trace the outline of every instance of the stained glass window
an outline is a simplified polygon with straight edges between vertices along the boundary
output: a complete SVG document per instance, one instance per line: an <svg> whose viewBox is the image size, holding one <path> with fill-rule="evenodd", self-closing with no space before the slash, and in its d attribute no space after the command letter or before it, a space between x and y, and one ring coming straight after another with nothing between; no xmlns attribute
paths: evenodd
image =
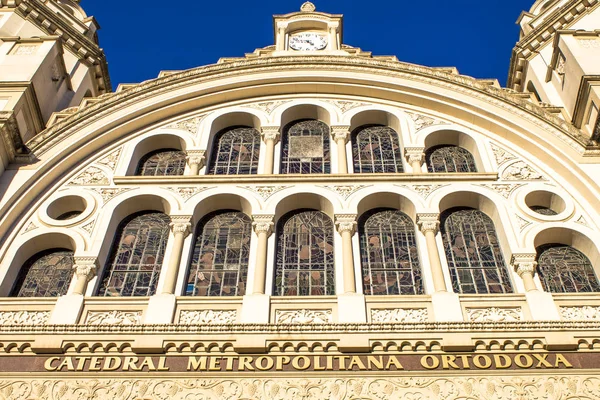
<svg viewBox="0 0 600 400"><path fill-rule="evenodd" d="M415 227L411 219L405 214L397 210L385 209L377 209L371 211L361 218L359 222L359 230L361 261L364 293L368 295L411 295L424 293L415 234Z"/></svg>
<svg viewBox="0 0 600 400"><path fill-rule="evenodd" d="M260 134L256 129L248 127L232 127L216 135L211 162L208 174L225 175L248 174L257 174L260 146Z"/></svg>
<svg viewBox="0 0 600 400"><path fill-rule="evenodd" d="M172 176L183 175L186 163L186 153L183 151L175 149L162 149L146 154L140 161L136 173L139 176Z"/></svg>
<svg viewBox="0 0 600 400"><path fill-rule="evenodd" d="M325 123L315 120L303 120L291 123L284 128L282 137L281 170L281 174L297 174L330 173L330 149L329 128Z"/></svg>
<svg viewBox="0 0 600 400"><path fill-rule="evenodd" d="M534 205L529 208L539 214L547 216L554 216L558 214L557 212L548 207L544 206L540 206Z"/></svg>
<svg viewBox="0 0 600 400"><path fill-rule="evenodd" d="M335 291L334 271L333 224L330 218L322 212L311 210L298 210L285 215L278 225L277 250L274 285L275 289L275 295L284 296L333 295Z"/></svg>
<svg viewBox="0 0 600 400"><path fill-rule="evenodd" d="M441 232L451 277L455 292L479 294L486 293L512 293L512 286L493 222L487 215L480 211L473 209L451 209L441 214Z"/></svg>
<svg viewBox="0 0 600 400"><path fill-rule="evenodd" d="M203 223L199 224L192 256L186 288L186 296L241 296L245 294L252 227L252 223L249 217L238 211L222 211L208 216Z"/></svg>
<svg viewBox="0 0 600 400"><path fill-rule="evenodd" d="M538 257L538 268L540 279L545 291L555 293L598 292L600 292L600 285L592 265L588 258L580 251L570 246L561 244L550 244L541 246L537 249Z"/></svg>
<svg viewBox="0 0 600 400"><path fill-rule="evenodd" d="M170 220L168 216L159 212L147 212L131 216L123 221L119 227L111 251L110 260L105 268L104 275L99 290L98 296L150 296L155 294L169 234L169 226Z"/></svg>
<svg viewBox="0 0 600 400"><path fill-rule="evenodd" d="M447 172L452 173L456 172L460 173L477 172L477 170L473 156L468 150L457 146L449 145L443 145L430 148L426 152L426 161L429 172Z"/></svg>
<svg viewBox="0 0 600 400"><path fill-rule="evenodd" d="M72 251L63 249L53 249L47 251L41 252L33 256L25 263L21 269L12 293L13 297L56 297L66 294L72 279L74 262Z"/></svg>
<svg viewBox="0 0 600 400"><path fill-rule="evenodd" d="M390 173L403 172L402 156L399 142L398 135L393 129L383 126L365 126L357 129L352 135L352 143L354 166L354 172L361 173Z"/></svg>

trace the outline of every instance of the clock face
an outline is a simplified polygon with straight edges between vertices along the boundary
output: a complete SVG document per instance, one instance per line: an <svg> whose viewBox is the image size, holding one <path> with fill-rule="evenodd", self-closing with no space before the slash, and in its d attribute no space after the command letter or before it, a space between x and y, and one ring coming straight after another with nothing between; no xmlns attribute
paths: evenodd
<svg viewBox="0 0 600 400"><path fill-rule="evenodd" d="M304 32L306 33L301 33L290 36L289 43L290 48L294 50L305 51L316 50L320 50L324 49L327 45L327 37L323 35L316 33Z"/></svg>

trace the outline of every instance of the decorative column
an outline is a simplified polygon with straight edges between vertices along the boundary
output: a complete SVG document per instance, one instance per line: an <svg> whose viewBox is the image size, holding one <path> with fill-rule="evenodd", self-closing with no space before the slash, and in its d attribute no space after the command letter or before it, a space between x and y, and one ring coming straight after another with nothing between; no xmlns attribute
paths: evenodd
<svg viewBox="0 0 600 400"><path fill-rule="evenodd" d="M327 50L338 50L337 45L337 31L339 24L340 23L335 22L332 22L328 23L328 39Z"/></svg>
<svg viewBox="0 0 600 400"><path fill-rule="evenodd" d="M171 220L170 227L174 237L170 258L167 267L167 272L162 291L163 294L174 294L178 274L181 260L183 247L185 239L191 232L191 220L192 216L186 215L181 215L179 216L171 216Z"/></svg>
<svg viewBox="0 0 600 400"><path fill-rule="evenodd" d="M275 146L278 141L280 137L279 126L262 126L261 129L262 138L266 145L265 159L264 163L264 167L263 174L273 174L274 170L274 164Z"/></svg>
<svg viewBox="0 0 600 400"><path fill-rule="evenodd" d="M205 150L188 150L187 153L186 160L190 168L190 175L194 176L199 174L200 169L205 165Z"/></svg>
<svg viewBox="0 0 600 400"><path fill-rule="evenodd" d="M74 271L74 275L76 279L74 289L72 294L79 295L84 295L86 294L88 282L95 276L98 269L98 262L97 257L74 257L75 264L73 267Z"/></svg>
<svg viewBox="0 0 600 400"><path fill-rule="evenodd" d="M536 271L537 265L536 258L536 254L513 254L511 259L511 263L515 269L516 273L520 276L523 281L524 287L526 292L538 291L534 281L534 276Z"/></svg>
<svg viewBox="0 0 600 400"><path fill-rule="evenodd" d="M425 155L423 147L405 147L405 156L408 162L411 166L414 174L422 174L421 166L424 160Z"/></svg>
<svg viewBox="0 0 600 400"><path fill-rule="evenodd" d="M266 273L268 248L268 237L272 234L274 222L273 224L274 215L253 215L253 227L258 239L257 252L252 294L264 294L265 292Z"/></svg>
<svg viewBox="0 0 600 400"><path fill-rule="evenodd" d="M337 148L338 169L338 173L343 174L347 174L348 172L347 162L346 147L346 143L348 142L350 135L349 130L350 126L344 125L337 126L331 126L331 134L336 144Z"/></svg>
<svg viewBox="0 0 600 400"><path fill-rule="evenodd" d="M335 223L338 231L342 237L343 263L343 271L344 293L356 293L355 271L354 268L352 242L352 237L356 230L356 219L357 215L352 214L335 215Z"/></svg>
<svg viewBox="0 0 600 400"><path fill-rule="evenodd" d="M434 287L435 292L447 292L447 290L440 258L440 255L437 247L436 236L439 231L439 214L430 214L417 214L417 223L421 231L425 236L431 269Z"/></svg>
<svg viewBox="0 0 600 400"><path fill-rule="evenodd" d="M277 26L276 51L280 51L285 50L285 35L288 24L287 22L279 22L278 21Z"/></svg>

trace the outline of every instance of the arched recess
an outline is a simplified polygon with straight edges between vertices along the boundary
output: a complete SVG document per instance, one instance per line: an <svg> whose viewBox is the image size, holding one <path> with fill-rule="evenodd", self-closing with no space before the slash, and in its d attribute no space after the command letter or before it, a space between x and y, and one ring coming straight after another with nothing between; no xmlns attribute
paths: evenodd
<svg viewBox="0 0 600 400"><path fill-rule="evenodd" d="M250 217L252 216L253 212L259 211L256 208L256 204L252 204L248 199L241 195L236 193L221 193L217 194L211 194L197 202L193 211L192 224L194 228L197 225L199 221L209 214L221 210L233 210L240 211Z"/></svg>
<svg viewBox="0 0 600 400"><path fill-rule="evenodd" d="M206 128L201 132L200 147L201 148L206 150L207 161L212 158L212 151L214 150L215 138L216 135L228 127L241 126L250 127L256 129L259 133L263 124L259 115L248 111L227 111L217 114L212 114L206 119L202 125Z"/></svg>
<svg viewBox="0 0 600 400"><path fill-rule="evenodd" d="M57 248L70 250L75 254L85 251L85 245L82 238L74 232L64 229L57 229L38 235L34 233L28 238L24 240L20 246L13 246L14 251L7 254L2 265L2 275L0 286L0 297L4 297L9 296L19 275L19 273L25 262L35 255L44 251Z"/></svg>
<svg viewBox="0 0 600 400"><path fill-rule="evenodd" d="M303 100L286 104L275 111L273 118L274 124L278 123L281 128L293 121L301 119L313 119L321 121L330 126L337 123L338 119L334 107L328 104L320 102L310 102Z"/></svg>
<svg viewBox="0 0 600 400"><path fill-rule="evenodd" d="M458 146L470 152L474 159L478 172L484 172L488 171L488 164L483 162L482 152L478 143L472 136L458 130L450 129L434 130L425 136L420 138L423 142L426 153L429 149L437 146L446 145Z"/></svg>
<svg viewBox="0 0 600 400"><path fill-rule="evenodd" d="M415 224L417 217L417 210L413 200L410 199L401 194L389 192L377 192L365 196L361 198L357 205L357 213L359 219L366 212L373 209L380 208L386 208L397 209L410 217Z"/></svg>
<svg viewBox="0 0 600 400"><path fill-rule="evenodd" d="M126 172L127 175L135 175L139 164L143 157L153 152L163 149L173 149L183 151L185 151L187 147L186 141L182 138L178 136L170 134L156 134L143 139L136 144L131 154Z"/></svg>
<svg viewBox="0 0 600 400"><path fill-rule="evenodd" d="M402 145L400 134L402 130L400 119L395 115L389 111L377 110L370 109L372 110L367 110L361 111L352 116L350 120L350 131L353 131L357 128L364 125L378 125L387 126L393 129L398 133L400 141Z"/></svg>
<svg viewBox="0 0 600 400"><path fill-rule="evenodd" d="M333 220L335 211L334 210L334 204L326 197L320 194L302 192L304 193L298 193L290 194L278 201L274 210L275 222L278 222L282 216L296 209L312 209L324 212L326 214Z"/></svg>

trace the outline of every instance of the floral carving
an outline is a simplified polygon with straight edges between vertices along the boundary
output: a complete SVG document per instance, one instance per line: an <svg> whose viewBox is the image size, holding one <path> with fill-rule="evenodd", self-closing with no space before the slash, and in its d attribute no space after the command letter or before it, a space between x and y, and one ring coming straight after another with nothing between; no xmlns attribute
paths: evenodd
<svg viewBox="0 0 600 400"><path fill-rule="evenodd" d="M201 115L196 117L176 122L167 126L169 128L185 130L194 135L197 133L200 123L204 119L205 115Z"/></svg>
<svg viewBox="0 0 600 400"><path fill-rule="evenodd" d="M312 310L302 309L300 310L277 310L275 315L276 323L285 324L323 324L332 322L332 310Z"/></svg>
<svg viewBox="0 0 600 400"><path fill-rule="evenodd" d="M271 101L267 102L262 102L250 104L245 106L246 107L257 109L262 111L268 114L270 114L278 107L288 102L289 101Z"/></svg>
<svg viewBox="0 0 600 400"><path fill-rule="evenodd" d="M505 322L522 321L522 312L520 307L512 308L502 308L493 307L489 308L468 308L466 309L469 320L475 322Z"/></svg>
<svg viewBox="0 0 600 400"><path fill-rule="evenodd" d="M357 107L366 106L370 105L369 103L359 102L350 101L338 100L324 100L326 101L331 104L332 104L337 107L344 113L348 111Z"/></svg>
<svg viewBox="0 0 600 400"><path fill-rule="evenodd" d="M507 180L543 180L544 178L541 174L536 171L529 165L522 161L517 161L509 166L505 169L502 175L502 179Z"/></svg>
<svg viewBox="0 0 600 400"><path fill-rule="evenodd" d="M424 308L422 309L404 309L396 308L394 309L371 309L371 322L376 323L385 323L408 322L428 322L428 310Z"/></svg>
<svg viewBox="0 0 600 400"><path fill-rule="evenodd" d="M354 193L363 188L367 187L367 185L333 185L329 186L322 186L337 193L345 199L347 199Z"/></svg>
<svg viewBox="0 0 600 400"><path fill-rule="evenodd" d="M50 311L6 311L4 312L0 312L0 325L41 325L46 324L50 316Z"/></svg>
<svg viewBox="0 0 600 400"><path fill-rule="evenodd" d="M137 325L141 324L142 311L118 311L89 311L84 324L93 325Z"/></svg>
<svg viewBox="0 0 600 400"><path fill-rule="evenodd" d="M98 161L97 162L97 163L105 166L114 171L116 167L118 160L122 150L122 148L118 148L118 149L112 152L103 158Z"/></svg>
<svg viewBox="0 0 600 400"><path fill-rule="evenodd" d="M578 306L576 307L560 307L560 312L563 319L568 320L600 320L600 306Z"/></svg>
<svg viewBox="0 0 600 400"><path fill-rule="evenodd" d="M91 166L93 167L89 167L70 181L69 185L105 185L109 184L109 180L104 171L96 167Z"/></svg>
<svg viewBox="0 0 600 400"><path fill-rule="evenodd" d="M233 310L204 310L194 311L184 310L180 312L179 324L232 324L236 322L237 311Z"/></svg>
<svg viewBox="0 0 600 400"><path fill-rule="evenodd" d="M247 189L252 191L256 193L262 197L265 201L267 199L274 194L289 187L290 186L242 186L241 188Z"/></svg>
<svg viewBox="0 0 600 400"><path fill-rule="evenodd" d="M433 125L444 124L445 122L441 120L427 116L422 114L407 112L413 121L415 125L415 131L418 131L429 126Z"/></svg>
<svg viewBox="0 0 600 400"><path fill-rule="evenodd" d="M210 189L210 187L166 187L164 188L168 190L176 193L186 200L203 191Z"/></svg>
<svg viewBox="0 0 600 400"><path fill-rule="evenodd" d="M93 190L98 193L99 193L105 203L107 202L116 196L122 193L133 189L129 188L98 188L96 189L91 189Z"/></svg>
<svg viewBox="0 0 600 400"><path fill-rule="evenodd" d="M482 186L490 189L496 192L505 198L509 198L513 191L523 185L515 184L485 184L487 185L482 185Z"/></svg>
<svg viewBox="0 0 600 400"><path fill-rule="evenodd" d="M491 144L491 148L495 157L497 165L499 166L505 162L516 158L516 156L509 152L499 147L494 144Z"/></svg>

